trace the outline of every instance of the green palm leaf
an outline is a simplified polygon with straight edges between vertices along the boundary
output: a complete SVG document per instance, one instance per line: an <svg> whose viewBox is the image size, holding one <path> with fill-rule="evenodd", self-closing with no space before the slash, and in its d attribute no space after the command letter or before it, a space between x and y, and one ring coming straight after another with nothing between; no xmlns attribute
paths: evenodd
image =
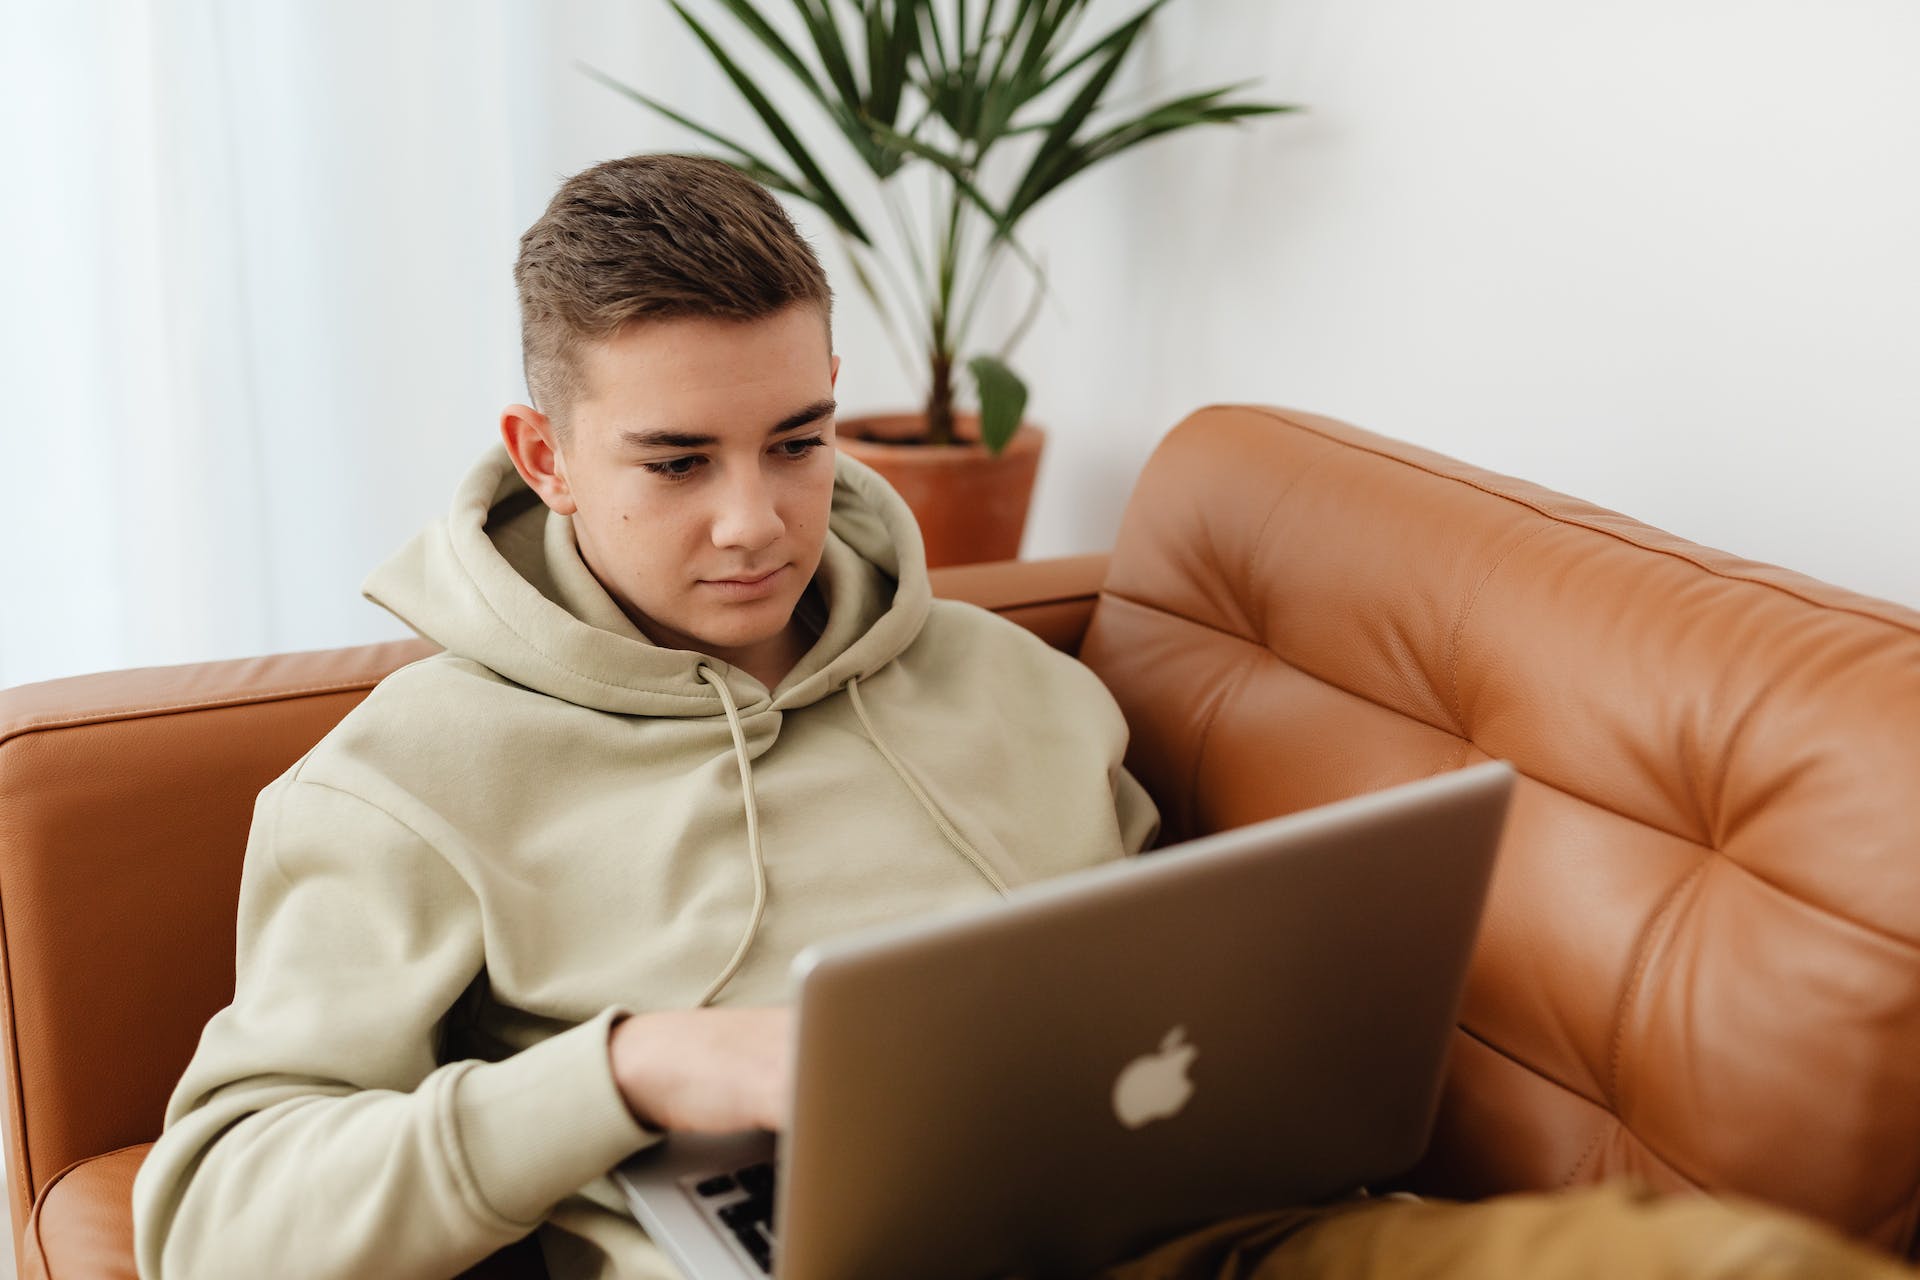
<svg viewBox="0 0 1920 1280"><path fill-rule="evenodd" d="M812 194L806 197L819 206L843 231L866 243L872 242L848 205L843 201L813 157L767 97L700 22L691 15L678 0L666 0L706 48L799 170L812 185Z"/></svg>
<svg viewBox="0 0 1920 1280"><path fill-rule="evenodd" d="M1148 140L1194 126L1233 122L1252 116L1288 113L1300 110L1297 106L1259 103L1218 103L1216 99L1238 86L1233 86L1161 104L1078 145L1036 198L1035 202L1085 169Z"/></svg>
<svg viewBox="0 0 1920 1280"><path fill-rule="evenodd" d="M876 124L875 131L899 149L930 161L948 173L962 197L995 226L995 239L1005 239L1037 273L1038 268L1013 233L1014 224L1004 211L995 207L987 196L977 185L972 167L959 157L915 138Z"/></svg>
<svg viewBox="0 0 1920 1280"><path fill-rule="evenodd" d="M1150 140L1186 129L1299 110L1292 106L1233 99L1241 84L1170 98L1141 111L1108 114L1102 103L1150 21L1169 0L1136 0L1132 15L1083 44L1077 36L1094 0L788 0L800 34L786 34L768 18L769 0L665 0L699 40L778 145L777 154L764 155L595 70L591 74L633 100L719 145L727 160L775 190L820 207L844 236L875 255L873 264L851 251L857 282L896 329L901 318L866 267L877 265L915 323L910 343L924 347L930 371L952 369L971 318L1005 251L1022 259L1036 282L1032 305L998 355L970 361L989 445L1011 435L1024 404L1025 386L1003 361L1050 292L1046 274L1017 234L1024 216L1084 170ZM704 3L726 13L781 66L822 111L876 180L876 192L899 235L908 271L896 274L893 254L879 248L768 95L688 6ZM915 160L932 165L948 181L936 183L929 227L915 232L903 192L889 181ZM1003 139L1034 138L1010 185L987 184L989 154ZM947 421L944 373L929 403L929 420ZM1066 104L1036 120L1033 103L1059 88Z"/></svg>
<svg viewBox="0 0 1920 1280"><path fill-rule="evenodd" d="M896 171L905 158L895 150L880 144L863 122L869 114L892 123L899 117L912 60L919 51L919 22L914 0L896 0L895 17L890 21L879 3L868 11L868 92L862 93L853 75L853 63L840 39L839 28L818 5L799 4L800 14L830 79L824 82L790 42L761 13L752 0L710 0L720 5L789 71L809 96L815 100L873 172L884 178ZM899 20L904 5L906 21Z"/></svg>
<svg viewBox="0 0 1920 1280"><path fill-rule="evenodd" d="M751 0L717 0L772 53L785 64L811 95L831 112L836 112L841 104L829 97L808 66L788 43L760 13Z"/></svg>
<svg viewBox="0 0 1920 1280"><path fill-rule="evenodd" d="M980 408L980 436L990 455L996 456L1002 452L1017 430L1028 398L1028 391L1024 382L997 357L982 355L969 360L968 366L974 377Z"/></svg>
<svg viewBox="0 0 1920 1280"><path fill-rule="evenodd" d="M812 203L819 203L816 193L803 189L796 180L779 171L769 162L738 142L709 128L586 63L576 62L577 67L610 88L731 151L733 156L722 157L769 186Z"/></svg>
<svg viewBox="0 0 1920 1280"><path fill-rule="evenodd" d="M1131 18L1112 29L1065 64L1050 72L1039 87L1041 93L1072 74L1089 61L1099 55L1115 41L1122 38L1130 27L1147 23L1152 17L1168 0L1152 0Z"/></svg>
<svg viewBox="0 0 1920 1280"><path fill-rule="evenodd" d="M911 63L920 51L919 5L912 0L894 0L890 18L877 21L877 26L871 25L868 52L869 74L869 95L865 108L865 115L891 125L898 120L906 89L910 82ZM873 11L877 18L883 11L882 4L876 0Z"/></svg>
<svg viewBox="0 0 1920 1280"><path fill-rule="evenodd" d="M793 0L829 78L844 103L852 104L864 101L864 95L854 73L852 60L849 56L829 0Z"/></svg>
<svg viewBox="0 0 1920 1280"><path fill-rule="evenodd" d="M1094 71L1049 128L1004 212L1009 221L1016 221L1064 178L1058 175L1071 163L1075 133L1090 115L1157 6L1151 5L1096 44L1101 58Z"/></svg>

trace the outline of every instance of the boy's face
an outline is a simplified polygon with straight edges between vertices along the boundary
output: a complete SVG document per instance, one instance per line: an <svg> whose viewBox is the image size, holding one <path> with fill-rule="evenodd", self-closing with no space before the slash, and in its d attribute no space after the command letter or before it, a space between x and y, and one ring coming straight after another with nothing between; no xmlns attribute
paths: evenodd
<svg viewBox="0 0 1920 1280"><path fill-rule="evenodd" d="M834 389L840 359L832 355L820 309L806 303L754 322L700 318L645 322L585 348L582 365L584 392L572 407L569 441L561 448L549 420L528 406L510 406L503 418L503 435L520 472L551 509L571 516L584 562L639 628L658 645L701 651L750 670L767 665L792 641L788 623L824 551L834 480ZM758 586L727 585L726 580L770 575ZM648 439L665 436L710 437L708 441Z"/></svg>

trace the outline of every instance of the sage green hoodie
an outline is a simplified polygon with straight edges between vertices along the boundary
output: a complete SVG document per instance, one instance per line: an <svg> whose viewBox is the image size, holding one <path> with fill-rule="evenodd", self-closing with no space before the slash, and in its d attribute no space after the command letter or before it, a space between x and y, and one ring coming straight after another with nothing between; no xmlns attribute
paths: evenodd
<svg viewBox="0 0 1920 1280"><path fill-rule="evenodd" d="M801 609L819 640L774 690L722 660L649 642L580 559L570 520L545 508L496 445L462 481L450 511L370 576L364 592L445 651L396 671L258 798L241 878L235 1000L208 1023L133 1188L136 1255L144 1278L450 1277L536 1227L553 1276L673 1277L676 1272L633 1221L606 1170L660 1136L638 1126L619 1095L608 1061L609 1022L620 1012L788 1001L787 964L805 944L863 926L991 899L1008 888L1143 850L1159 829L1155 806L1122 765L1128 727L1097 676L1015 624L970 604L932 599L919 533L905 502L866 465L838 454L829 536Z"/></svg>

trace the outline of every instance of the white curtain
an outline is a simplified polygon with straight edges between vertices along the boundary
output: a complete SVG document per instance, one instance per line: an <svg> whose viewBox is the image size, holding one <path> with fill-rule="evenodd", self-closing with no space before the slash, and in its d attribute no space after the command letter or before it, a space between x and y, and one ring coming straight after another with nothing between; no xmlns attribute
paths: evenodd
<svg viewBox="0 0 1920 1280"><path fill-rule="evenodd" d="M490 439L499 406L521 396L510 269L517 233L546 200L545 15L539 6L513 3L331 4L188 0L112 3L43 0L8 18L0 46L10 284L0 320L9 402L3 425L12 483L0 514L0 685L95 670L353 643L405 632L356 595L364 573L442 507L458 474Z"/></svg>
<svg viewBox="0 0 1920 1280"><path fill-rule="evenodd" d="M45 4L26 12L27 37L4 41L0 70L8 95L4 124L11 177L4 216L14 282L0 321L13 404L3 426L15 480L4 513L6 554L1 572L0 682L11 683L174 652L214 634L240 646L265 642L270 626L261 502L262 450L246 430L256 392L246 356L248 302L239 263L220 248L239 239L232 133L216 119L232 79L208 16L157 31L145 10ZM247 527L244 537L221 537L222 521Z"/></svg>
<svg viewBox="0 0 1920 1280"><path fill-rule="evenodd" d="M402 626L357 596L360 580L445 505L459 476L496 436L501 406L524 397L511 269L519 238L564 176L612 155L706 145L582 74L586 61L743 137L755 137L753 117L661 0L11 0L0 23L0 131L8 178L0 230L11 250L0 340L9 404L0 419L12 481L0 520L0 686L90 671L357 643L407 634ZM849 362L850 381L888 406L912 402L872 318L842 306L843 334L873 359ZM805 209L794 210L836 279L844 279L828 229Z"/></svg>

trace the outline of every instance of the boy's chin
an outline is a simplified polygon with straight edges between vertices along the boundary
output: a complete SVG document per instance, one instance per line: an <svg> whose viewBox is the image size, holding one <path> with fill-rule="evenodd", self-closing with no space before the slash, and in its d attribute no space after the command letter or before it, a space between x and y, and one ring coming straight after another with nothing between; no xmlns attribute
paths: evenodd
<svg viewBox="0 0 1920 1280"><path fill-rule="evenodd" d="M768 607L763 614L771 620L777 613L777 620L765 621L756 620L756 625L743 626L736 622L731 625L719 623L696 632L703 648L737 651L777 639L786 630L792 610L781 612Z"/></svg>

